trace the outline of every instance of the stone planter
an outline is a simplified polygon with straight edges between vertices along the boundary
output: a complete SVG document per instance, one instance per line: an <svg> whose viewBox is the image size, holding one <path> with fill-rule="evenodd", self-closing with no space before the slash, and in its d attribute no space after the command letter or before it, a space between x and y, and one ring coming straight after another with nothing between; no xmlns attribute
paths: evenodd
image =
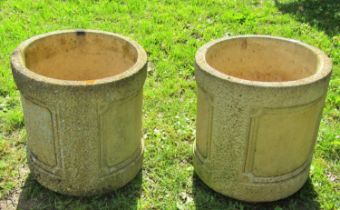
<svg viewBox="0 0 340 210"><path fill-rule="evenodd" d="M197 138L194 147L194 165L197 175L209 186L216 191L234 198L251 202L272 201L284 198L294 193L301 188L307 178L324 102L331 73L331 61L324 53L315 48L295 40L266 36L240 36L231 38L225 38L213 41L200 48L196 56L196 77L198 88Z"/></svg>
<svg viewBox="0 0 340 210"><path fill-rule="evenodd" d="M143 155L142 130L142 113L143 85L146 78L146 71L147 57L143 48L133 41L116 34L91 30L70 30L50 33L36 36L22 43L14 52L11 58L12 69L15 81L20 92L28 138L28 149L29 165L32 173L43 186L60 193L78 196L89 195L106 192L121 187L134 178L141 168Z"/></svg>

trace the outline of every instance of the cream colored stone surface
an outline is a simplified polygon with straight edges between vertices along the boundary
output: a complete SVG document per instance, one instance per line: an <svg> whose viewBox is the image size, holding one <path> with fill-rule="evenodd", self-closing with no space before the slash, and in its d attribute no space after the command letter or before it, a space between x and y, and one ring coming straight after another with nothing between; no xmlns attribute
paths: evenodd
<svg viewBox="0 0 340 210"><path fill-rule="evenodd" d="M206 184L216 191L228 196L238 199L253 202L272 201L284 198L294 193L300 189L307 179L324 102L331 73L331 61L324 53L315 48L297 41L282 38L266 36L238 36L240 37L225 38L213 41L200 48L196 56L196 77L198 88L197 136L194 148L194 165L196 173Z"/></svg>
<svg viewBox="0 0 340 210"><path fill-rule="evenodd" d="M143 154L142 131L142 114L143 86L146 76L146 69L147 57L145 51L135 42L116 34L90 30L70 30L50 33L37 36L22 43L14 52L11 59L12 69L16 84L20 90L28 139L29 166L37 181L49 189L65 194L80 196L106 192L121 187L135 177L141 167Z"/></svg>

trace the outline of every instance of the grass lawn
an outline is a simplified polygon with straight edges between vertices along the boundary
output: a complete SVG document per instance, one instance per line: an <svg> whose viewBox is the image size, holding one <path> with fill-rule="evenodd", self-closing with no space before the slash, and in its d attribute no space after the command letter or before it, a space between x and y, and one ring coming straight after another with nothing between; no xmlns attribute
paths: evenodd
<svg viewBox="0 0 340 210"><path fill-rule="evenodd" d="M178 0L147 1L143 0L102 1L8 0L0 0L0 209L168 209L276 209L340 209L340 46L340 0L245 0L241 1L235 0L194 0L190 1ZM195 137L196 97L196 86L194 76L194 56L197 49L208 41L224 36L238 35L241 34L265 34L281 36L300 40L324 50L333 60L333 73L319 134L309 179L303 188L293 196L280 201L264 204L253 204L241 202L223 196L211 190L194 175L192 163L192 147ZM143 170L129 185L108 195L81 199L60 195L45 189L32 179L27 168L25 151L26 135L18 92L12 77L9 62L10 54L19 43L34 35L51 31L72 28L86 28L103 30L122 34L135 40L144 47L148 54L150 63L147 80L144 89L144 119L145 155Z"/></svg>

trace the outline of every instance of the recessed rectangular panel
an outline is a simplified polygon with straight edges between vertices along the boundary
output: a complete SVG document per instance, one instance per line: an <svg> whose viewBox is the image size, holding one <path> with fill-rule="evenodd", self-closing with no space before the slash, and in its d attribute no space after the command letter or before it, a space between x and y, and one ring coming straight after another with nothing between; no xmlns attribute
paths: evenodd
<svg viewBox="0 0 340 210"><path fill-rule="evenodd" d="M139 94L120 101L115 101L109 105L107 109L101 115L101 123L100 130L104 164L108 167L113 167L118 165L125 161L127 161L132 158L141 146L141 140L142 134L141 127L142 121L141 123L142 112L141 114L142 100L142 91Z"/></svg>
<svg viewBox="0 0 340 210"><path fill-rule="evenodd" d="M205 159L208 155L209 151L209 147L211 139L212 113L213 110L212 101L208 94L205 92L200 88L198 88L198 109L197 120L196 143L196 147L200 155Z"/></svg>
<svg viewBox="0 0 340 210"><path fill-rule="evenodd" d="M47 108L42 105L22 97L22 100L24 109L25 125L27 130L28 136L28 146L31 153L35 158L47 168L51 168L57 165L56 155L55 150L55 145L54 132L53 127L52 114Z"/></svg>
<svg viewBox="0 0 340 210"><path fill-rule="evenodd" d="M258 116L252 118L251 123L250 138L246 168L250 172L257 177L270 177L281 176L292 172L305 164L309 158L314 144L319 123L319 118L322 107L321 99L310 104L294 107L274 109L263 109Z"/></svg>

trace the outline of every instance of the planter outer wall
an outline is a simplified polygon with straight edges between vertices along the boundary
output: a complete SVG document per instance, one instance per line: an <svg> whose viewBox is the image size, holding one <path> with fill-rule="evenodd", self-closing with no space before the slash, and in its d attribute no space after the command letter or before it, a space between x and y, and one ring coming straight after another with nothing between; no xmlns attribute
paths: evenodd
<svg viewBox="0 0 340 210"><path fill-rule="evenodd" d="M232 38L226 38L211 42L201 48L196 55L196 79L198 86L198 99L197 132L196 141L194 145L194 165L196 174L210 187L216 191L228 196L241 200L252 202L273 201L287 197L300 189L307 179L312 157L313 150L316 139L323 106L331 73L331 64L326 55L317 49L293 40L264 36L243 36ZM252 46L252 41L257 42L268 41L287 48L288 52L297 45L310 50L318 56L318 72L311 76L294 81L252 81L228 75L220 72L208 64L206 56L209 49L217 43L240 40L235 48L243 48L241 52ZM238 62L244 62L244 56Z"/></svg>
<svg viewBox="0 0 340 210"><path fill-rule="evenodd" d="M72 30L50 33L34 37L21 44L12 55L12 69L16 84L20 92L28 138L28 152L29 166L32 173L39 183L48 188L59 193L77 196L84 196L107 192L123 186L135 177L141 168L143 156L142 127L142 91L144 82L146 78L146 53L138 44L120 35L104 32L88 30L76 31ZM25 64L29 51L28 46L39 44L42 40L54 39L50 46L64 44L65 40L74 40L74 43L86 42L90 48L81 50L95 50L88 53L103 53L91 48L91 44L99 44L97 39L106 38L101 45L106 46L105 40L112 40L113 46L113 51L137 54L134 64L121 73L96 79L97 78L82 79L77 81L57 79L38 74L28 69ZM112 53L108 47L106 52ZM84 78L88 75L83 73Z"/></svg>

